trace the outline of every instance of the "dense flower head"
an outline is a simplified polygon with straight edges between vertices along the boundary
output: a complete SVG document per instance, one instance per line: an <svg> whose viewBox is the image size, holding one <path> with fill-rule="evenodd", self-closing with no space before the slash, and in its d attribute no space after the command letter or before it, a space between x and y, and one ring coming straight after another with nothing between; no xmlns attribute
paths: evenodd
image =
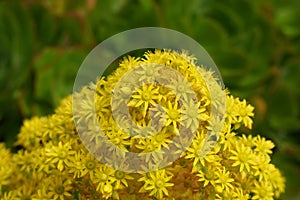
<svg viewBox="0 0 300 200"><path fill-rule="evenodd" d="M214 127L209 127L217 120L212 117L212 108L219 102L213 102L205 80L211 81L210 86L218 81L213 72L196 65L196 58L185 53L166 50L147 51L142 58L127 57L122 60L116 70L106 77L99 78L96 84L91 83L76 94L82 99L77 107L77 116L72 114L72 96L66 97L52 115L44 117L34 117L25 121L20 131L16 144L23 147L16 153L12 153L0 143L0 199L110 199L130 200L135 199L227 199L262 199L269 200L278 198L285 188L285 181L279 170L271 162L270 156L275 143L260 136L242 135L240 127L252 129L254 107L245 101L226 93L226 104L225 121L222 125L220 134L214 136ZM107 148L108 155L117 155L122 158L125 152L134 152L141 155L147 153L145 158L149 165L165 158L163 152L172 149L183 149L175 161L160 169L154 171L135 173L128 171L126 161L120 170L99 161L102 155L96 155L97 148ZM153 83L162 70L152 63L164 65L178 72L180 76L170 78L168 86ZM173 140L177 135L182 135L189 130L196 134L189 146L185 147L187 137L183 137L179 140ZM114 110L124 105L128 110L131 121L126 117L126 112L114 117ZM203 147L210 144L205 138L210 131L210 140L218 141L204 155ZM81 124L85 134L79 136L73 120ZM136 74L126 79L125 73L136 68ZM121 78L124 84L120 90L115 91ZM109 142L113 143L115 148L105 146ZM115 105L110 105L113 97ZM152 128L153 123L160 127Z"/></svg>

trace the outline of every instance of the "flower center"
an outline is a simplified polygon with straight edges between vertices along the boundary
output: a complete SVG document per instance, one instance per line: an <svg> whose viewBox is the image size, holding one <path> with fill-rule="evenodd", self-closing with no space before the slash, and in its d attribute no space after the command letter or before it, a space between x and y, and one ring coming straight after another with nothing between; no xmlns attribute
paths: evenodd
<svg viewBox="0 0 300 200"><path fill-rule="evenodd" d="M122 98L125 99L129 98L131 94L131 92L130 88L126 87L124 87L120 89Z"/></svg>
<svg viewBox="0 0 300 200"><path fill-rule="evenodd" d="M205 174L205 178L208 180L213 180L214 178L214 173L210 171L207 171Z"/></svg>
<svg viewBox="0 0 300 200"><path fill-rule="evenodd" d="M179 112L177 110L171 109L168 114L169 114L169 116L171 120L175 120L178 119L179 115Z"/></svg>
<svg viewBox="0 0 300 200"><path fill-rule="evenodd" d="M185 87L183 85L179 85L178 87L177 85L177 91L181 93L185 91Z"/></svg>
<svg viewBox="0 0 300 200"><path fill-rule="evenodd" d="M154 148L152 144L148 144L146 147L146 149L148 152L152 152Z"/></svg>
<svg viewBox="0 0 300 200"><path fill-rule="evenodd" d="M245 108L241 108L239 112L241 116L242 117L248 116L247 115L247 110Z"/></svg>
<svg viewBox="0 0 300 200"><path fill-rule="evenodd" d="M120 144L121 140L118 138L114 138L113 141L114 144Z"/></svg>
<svg viewBox="0 0 300 200"><path fill-rule="evenodd" d="M115 172L115 177L120 180L124 178L125 174L124 172L118 170L116 171Z"/></svg>
<svg viewBox="0 0 300 200"><path fill-rule="evenodd" d="M105 186L104 184L103 191L106 193L110 193L112 190L112 186L110 184L106 184Z"/></svg>
<svg viewBox="0 0 300 200"><path fill-rule="evenodd" d="M162 188L164 186L164 182L161 180L157 180L155 184L157 188Z"/></svg>
<svg viewBox="0 0 300 200"><path fill-rule="evenodd" d="M161 86L159 89L159 93L162 95L164 95L168 93L168 89L165 87Z"/></svg>
<svg viewBox="0 0 300 200"><path fill-rule="evenodd" d="M145 72L146 75L148 76L152 76L154 72L152 68L150 67L148 67Z"/></svg>
<svg viewBox="0 0 300 200"><path fill-rule="evenodd" d="M157 135L155 138L156 141L159 142L163 141L164 139L165 138L161 135Z"/></svg>
<svg viewBox="0 0 300 200"><path fill-rule="evenodd" d="M247 155L245 154L238 154L238 158L241 163L245 163L248 159Z"/></svg>
<svg viewBox="0 0 300 200"><path fill-rule="evenodd" d="M196 117L198 113L196 109L190 109L187 114L190 118Z"/></svg>
<svg viewBox="0 0 300 200"><path fill-rule="evenodd" d="M104 182L108 179L108 176L107 175L103 173L102 175L101 173L100 179L103 183Z"/></svg>
<svg viewBox="0 0 300 200"><path fill-rule="evenodd" d="M96 168L94 167L96 166L94 161L89 161L86 163L86 167L88 170L92 170Z"/></svg>
<svg viewBox="0 0 300 200"><path fill-rule="evenodd" d="M147 93L143 93L142 97L144 101L148 101L151 100L151 94Z"/></svg>
<svg viewBox="0 0 300 200"><path fill-rule="evenodd" d="M64 193L64 187L60 185L60 186L55 187L55 192L60 195Z"/></svg>
<svg viewBox="0 0 300 200"><path fill-rule="evenodd" d="M61 153L60 151L58 155L59 159L65 159L67 157L67 153L65 151L61 151Z"/></svg>
<svg viewBox="0 0 300 200"><path fill-rule="evenodd" d="M219 179L222 184L226 184L228 179L227 178L226 176L220 176Z"/></svg>

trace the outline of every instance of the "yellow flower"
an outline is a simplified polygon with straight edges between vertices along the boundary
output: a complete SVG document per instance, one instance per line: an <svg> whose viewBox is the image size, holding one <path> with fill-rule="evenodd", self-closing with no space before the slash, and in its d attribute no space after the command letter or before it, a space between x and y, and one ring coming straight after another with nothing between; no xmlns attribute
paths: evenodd
<svg viewBox="0 0 300 200"><path fill-rule="evenodd" d="M166 106L165 110L167 114L166 117L166 121L165 126L172 125L176 131L178 127L182 120L181 115L181 110L178 106L178 101L175 101L174 106L169 100L167 103L167 108Z"/></svg>
<svg viewBox="0 0 300 200"><path fill-rule="evenodd" d="M239 171L241 172L244 170L248 170L246 171L250 172L250 168L254 166L256 163L254 159L252 149L242 144L235 143L235 150L231 150L232 156L228 159L233 160L233 162L232 166L237 166L239 167Z"/></svg>
<svg viewBox="0 0 300 200"><path fill-rule="evenodd" d="M50 131L48 130L46 125L48 122L48 117L40 117L42 118L35 117L31 118L33 119L28 119L24 121L23 125L20 131L20 134L18 134L18 138L16 144L17 145L21 145L28 149L32 149L36 148L40 146L40 142L45 141L45 137L44 139L43 136L44 133Z"/></svg>
<svg viewBox="0 0 300 200"><path fill-rule="evenodd" d="M285 190L285 182L286 182L285 178L284 178L279 170L280 169L275 168L275 166L273 166L273 170L271 171L270 171L268 179L271 183L274 189L274 196L277 198L279 198L281 193L282 194Z"/></svg>
<svg viewBox="0 0 300 200"><path fill-rule="evenodd" d="M73 122L73 118L72 103L72 95L70 95L62 99L59 106L55 109L55 113L60 115L65 116L71 119L72 119L72 123Z"/></svg>
<svg viewBox="0 0 300 200"><path fill-rule="evenodd" d="M30 120L25 120L16 143L25 149L13 154L0 143L0 199L18 200L31 199L35 200L56 199L122 199L126 200L139 199L170 199L236 199L241 200L255 199L275 200L285 189L285 180L281 173L271 162L271 154L274 143L260 136L239 135L239 131L233 131L243 126L252 129L254 108L245 101L226 93L226 113L218 107L223 104L219 93L221 86L211 70L207 70L204 66L197 66L195 57L191 56L186 52L178 52L167 50L147 51L142 58L127 57L121 61L118 68L108 76L99 78L97 82L84 86L82 90L62 100L54 114L44 117L34 117ZM139 158L133 161L136 169L148 169L144 161L153 169L169 163L162 169L146 173L129 173L132 169L126 156L129 152L135 153ZM178 76L171 75L165 78L161 76L162 72L160 64L178 72ZM225 116L225 123L213 114L214 110ZM99 162L97 159L110 163L114 168ZM172 163L169 159L178 155L178 159ZM191 129L195 137L188 135ZM133 72L132 76L126 76L128 72ZM107 155L98 151L104 149ZM118 111L118 116L113 115L114 111ZM126 109L119 109L122 105Z"/></svg>
<svg viewBox="0 0 300 200"><path fill-rule="evenodd" d="M50 197L50 198L55 200L58 199L63 200L71 196L72 190L73 189L71 184L72 184L71 180L66 178L60 177L56 177L52 180L51 178L49 181L48 190L49 190L48 194Z"/></svg>
<svg viewBox="0 0 300 200"><path fill-rule="evenodd" d="M211 165L213 162L214 164L218 163L220 158L216 155L215 155L213 151L211 151L205 155L205 149L207 144L205 142L205 137L204 133L197 133L197 134L193 141L192 140L192 145L187 149L185 158L188 159L192 158L194 159L193 164L192 172L195 172L199 170L199 166L201 169L201 167Z"/></svg>
<svg viewBox="0 0 300 200"><path fill-rule="evenodd" d="M149 105L154 105L156 104L155 100L159 99L159 97L158 88L156 87L152 84L144 84L140 90L139 87L133 95L131 100L128 104L128 106L132 106L137 107L142 106L144 111L143 113L145 116L146 112L147 108L148 110Z"/></svg>
<svg viewBox="0 0 300 200"><path fill-rule="evenodd" d="M100 97L97 96L95 99L95 91L87 87L84 87L80 93L75 93L73 98L76 99L80 99L80 102L78 101L79 103L74 104L73 108L74 112L74 117L78 123L92 120L96 113L95 103L94 100L96 100L96 102L101 102L101 104L99 105L97 105L98 114L102 116L104 115L102 114L104 113L100 112L104 110L98 107L103 106L101 107L106 106Z"/></svg>
<svg viewBox="0 0 300 200"><path fill-rule="evenodd" d="M155 79L155 77L159 76L159 69L160 69L157 64L143 64L139 66L136 72L139 76L138 82L153 82Z"/></svg>
<svg viewBox="0 0 300 200"><path fill-rule="evenodd" d="M171 81L169 85L171 91L175 94L177 99L181 99L185 101L187 101L195 92L193 88L192 88L190 84L188 84L186 79L180 75L171 75Z"/></svg>
<svg viewBox="0 0 300 200"><path fill-rule="evenodd" d="M91 153L87 152L81 155L81 166L80 168L81 176L86 176L84 175L89 174L90 180L94 182L95 180L94 176L96 169L100 167L100 163Z"/></svg>
<svg viewBox="0 0 300 200"><path fill-rule="evenodd" d="M142 150L140 156L145 156L146 160L146 162L149 162L151 160L157 161L158 160L162 159L161 157L162 153L161 149L161 145L151 138L147 137L146 138L140 139L138 143L136 144L135 145L136 148ZM146 155L143 153L147 153Z"/></svg>
<svg viewBox="0 0 300 200"><path fill-rule="evenodd" d="M27 172L27 173L33 170L32 166L36 163L37 154L36 156L35 153L37 152L33 152L29 153L28 151L21 150L14 156L14 160L19 166L21 171Z"/></svg>
<svg viewBox="0 0 300 200"><path fill-rule="evenodd" d="M224 166L223 169L218 169L218 171L216 173L217 177L218 177L216 181L215 182L216 184L221 186L221 190L223 191L224 190L228 192L232 189L233 189L233 187L232 183L234 180L234 179L230 177L230 173L228 170L227 172Z"/></svg>
<svg viewBox="0 0 300 200"><path fill-rule="evenodd" d="M100 118L102 119L106 117L105 116L109 115L111 111L109 99L102 96L96 96L95 99L95 105L92 106L95 106L95 110Z"/></svg>
<svg viewBox="0 0 300 200"><path fill-rule="evenodd" d="M14 171L14 166L11 164L13 164L11 161L11 153L5 147L3 143L0 143L0 153L1 157L0 164L0 194L2 190L2 186L9 185L10 181L9 179Z"/></svg>
<svg viewBox="0 0 300 200"><path fill-rule="evenodd" d="M259 181L264 181L268 179L269 178L267 178L269 174L270 168L271 167L269 163L271 159L269 157L262 155L257 155L256 160L256 164L257 165L253 166L254 170L253 172L255 176L257 176Z"/></svg>
<svg viewBox="0 0 300 200"><path fill-rule="evenodd" d="M238 129L242 123L246 128L252 129L253 120L251 119L254 115L253 110L254 112L254 107L247 103L245 99L241 101L239 98L235 98L231 95L228 95L226 98L226 118L230 124L231 122L232 126L233 124L235 129Z"/></svg>
<svg viewBox="0 0 300 200"><path fill-rule="evenodd" d="M159 145L159 149L163 147L167 148L168 150L169 146L168 145L173 142L170 138L171 134L165 131L167 129L164 129L164 131L158 133L151 137L151 139Z"/></svg>
<svg viewBox="0 0 300 200"><path fill-rule="evenodd" d="M101 192L104 196L105 198L109 198L113 193L113 188L112 184L116 181L116 178L114 176L115 170L107 166L105 166L101 165L100 167L96 168L95 173L95 178L94 183L98 184L96 190Z"/></svg>
<svg viewBox="0 0 300 200"><path fill-rule="evenodd" d="M247 105L246 100L242 100L244 101L240 102L238 109L238 113L239 113L238 117L238 121L242 122L246 128L252 129L252 126L253 120L250 118L254 116L253 109L254 111L254 107L250 105Z"/></svg>
<svg viewBox="0 0 300 200"><path fill-rule="evenodd" d="M219 143L222 147L222 151L231 150L234 142L235 140L236 134L233 132L229 132L225 134L221 134L219 140L219 142L218 145Z"/></svg>
<svg viewBox="0 0 300 200"><path fill-rule="evenodd" d="M159 199L162 199L164 195L165 196L168 196L169 194L167 188L173 186L174 184L168 182L172 179L172 175L167 175L165 170L163 169L161 170L156 170L155 172L151 172L146 175L148 176L145 176L139 179L139 181L144 181L144 184L142 188L147 191L147 190L150 191L150 196L153 196Z"/></svg>
<svg viewBox="0 0 300 200"><path fill-rule="evenodd" d="M132 143L129 141L130 135L128 133L124 132L115 126L113 126L112 125L111 130L107 131L106 134L109 138L112 143L117 146L124 151L128 151L126 147L127 146L128 146Z"/></svg>
<svg viewBox="0 0 300 200"><path fill-rule="evenodd" d="M115 180L115 188L117 189L121 189L125 186L128 187L127 179L128 180L130 180L135 179L127 173L119 170L116 170L114 174Z"/></svg>
<svg viewBox="0 0 300 200"><path fill-rule="evenodd" d="M33 185L32 186L30 182L27 182L27 184L25 184L19 187L15 192L16 194L14 200L30 200L32 195L33 195L34 188Z"/></svg>
<svg viewBox="0 0 300 200"><path fill-rule="evenodd" d="M0 195L0 197L3 197L0 199L5 200L15 200L16 199L16 195L15 192L11 191L7 192L4 192L3 196Z"/></svg>
<svg viewBox="0 0 300 200"><path fill-rule="evenodd" d="M167 101L172 95L174 95L168 87L161 85L156 86L160 89L158 91L159 93L159 98L160 96L159 100L158 98L159 102L163 103Z"/></svg>
<svg viewBox="0 0 300 200"><path fill-rule="evenodd" d="M234 194L234 198L240 200L249 200L249 194L246 194L242 189L236 188L235 189Z"/></svg>
<svg viewBox="0 0 300 200"><path fill-rule="evenodd" d="M198 179L198 181L203 182L203 186L205 187L209 184L213 186L215 186L215 185L217 178L217 173L215 169L211 166L207 166L209 167L204 167L197 173Z"/></svg>
<svg viewBox="0 0 300 200"><path fill-rule="evenodd" d="M205 113L206 109L207 108L201 107L200 109L200 102L195 103L193 100L190 100L190 101L183 104L183 108L181 112L182 114L182 123L193 132L198 129L200 120L201 120L205 121L209 119L209 116Z"/></svg>
<svg viewBox="0 0 300 200"><path fill-rule="evenodd" d="M70 160L70 163L68 163L68 168L69 166L68 171L69 173L74 174L73 176L74 178L78 178L81 177L82 173L82 154L80 150L79 152L75 152L74 157L74 158Z"/></svg>
<svg viewBox="0 0 300 200"><path fill-rule="evenodd" d="M46 156L48 157L47 162L54 164L57 164L57 169L61 171L64 170L65 166L66 166L70 163L70 159L72 159L72 155L75 154L75 151L73 151L72 152L70 143L61 144L63 143L61 142L59 142L58 146L52 146L51 148L47 148L46 151Z"/></svg>
<svg viewBox="0 0 300 200"><path fill-rule="evenodd" d="M226 119L227 119L229 123L233 123L237 122L238 110L237 106L236 106L238 102L238 99L234 98L232 95L228 95L227 97L226 95Z"/></svg>
<svg viewBox="0 0 300 200"><path fill-rule="evenodd" d="M140 60L139 62L140 58L136 58L131 56L129 56L125 57L120 63L119 66L127 70L134 67L138 66L140 62Z"/></svg>
<svg viewBox="0 0 300 200"><path fill-rule="evenodd" d="M256 138L255 136L253 143L255 147L254 151L260 153L264 155L271 154L272 152L272 150L271 149L275 147L274 143L268 140L267 140L259 135Z"/></svg>
<svg viewBox="0 0 300 200"><path fill-rule="evenodd" d="M259 182L261 183L255 182L255 186L252 190L252 191L254 194L252 198L254 200L258 199L259 200L273 200L274 193L272 187L270 183L266 182Z"/></svg>
<svg viewBox="0 0 300 200"><path fill-rule="evenodd" d="M32 196L32 200L47 200L51 198L50 194L48 192L48 188L44 187L41 187L43 188L37 190L36 194Z"/></svg>

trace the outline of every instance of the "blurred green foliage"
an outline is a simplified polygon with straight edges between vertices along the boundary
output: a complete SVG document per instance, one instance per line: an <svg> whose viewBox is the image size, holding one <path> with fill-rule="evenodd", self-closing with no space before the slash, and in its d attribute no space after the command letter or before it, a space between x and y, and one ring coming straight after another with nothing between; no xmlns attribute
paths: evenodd
<svg viewBox="0 0 300 200"><path fill-rule="evenodd" d="M81 63L90 50L103 40L117 33L133 28L147 26L156 26L170 28L188 35L198 41L209 53L215 61L220 70L225 84L233 94L249 100L256 108L256 118L253 131L273 140L277 145L274 158L275 162L287 177L287 191L283 199L299 199L300 157L300 88L300 28L299 24L300 14L300 2L296 0L268 0L264 1L256 0L230 0L226 1L208 0L173 1L169 0L118 0L114 1L106 0L89 0L85 1L73 0L38 0L16 1L0 1L0 141L5 141L8 146L12 146L23 120L35 115L44 115L52 112L58 104L60 99L71 93L76 73Z"/></svg>

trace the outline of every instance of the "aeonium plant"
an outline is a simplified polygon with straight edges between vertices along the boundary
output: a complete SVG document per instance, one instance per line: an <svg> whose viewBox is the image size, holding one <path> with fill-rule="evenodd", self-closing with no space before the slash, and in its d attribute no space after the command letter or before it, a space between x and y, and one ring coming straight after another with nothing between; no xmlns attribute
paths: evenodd
<svg viewBox="0 0 300 200"><path fill-rule="evenodd" d="M73 95L80 100L75 107L71 96L65 97L52 115L25 120L15 144L24 147L16 153L12 153L0 143L0 197L4 200L18 199L22 200L33 199L119 199L123 200L154 199L229 199L247 200L252 199L267 200L278 199L285 188L285 181L279 170L271 163L271 156L274 143L260 136L240 134L242 128L252 129L254 108L244 100L234 97L226 89L224 99L224 113L217 105L223 103L217 98L213 99L213 89L222 89L213 73L202 66L197 66L194 57L186 53L167 50L147 51L143 57L126 57L120 61L118 68L108 76L99 78L95 84L92 83Z"/></svg>

